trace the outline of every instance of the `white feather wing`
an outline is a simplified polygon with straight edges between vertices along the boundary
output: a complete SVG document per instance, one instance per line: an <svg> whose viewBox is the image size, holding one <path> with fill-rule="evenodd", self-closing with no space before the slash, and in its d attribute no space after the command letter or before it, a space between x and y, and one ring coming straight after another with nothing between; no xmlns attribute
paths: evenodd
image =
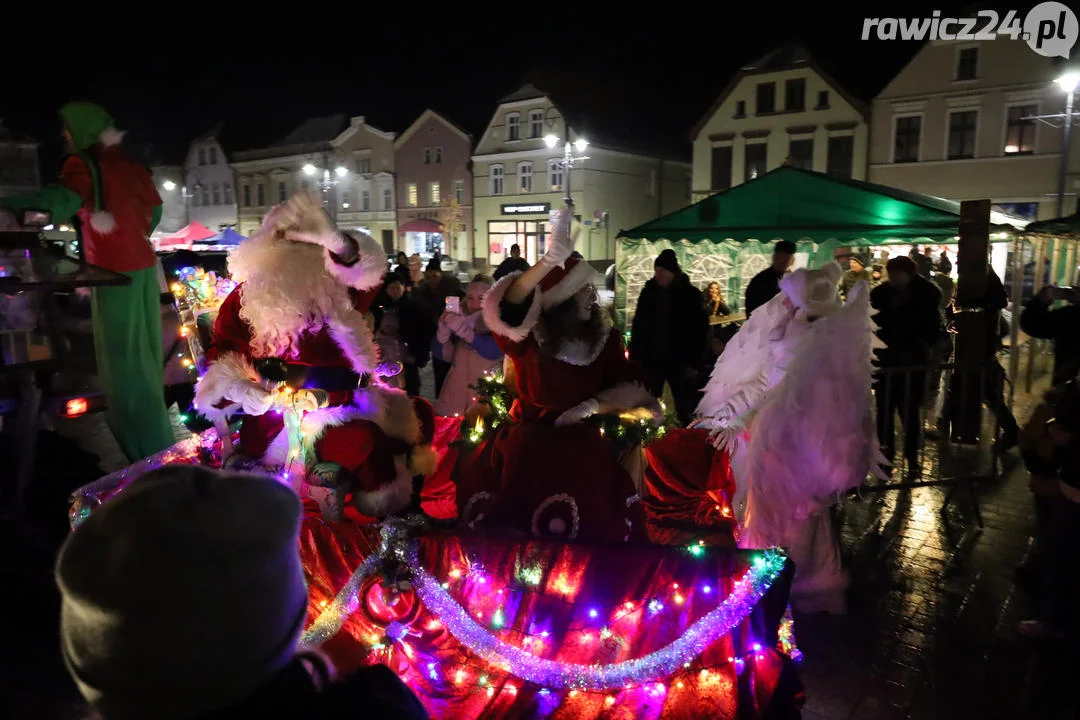
<svg viewBox="0 0 1080 720"><path fill-rule="evenodd" d="M767 371L770 352L770 333L777 325L790 317L790 307L781 293L756 310L732 338L715 364L697 410L697 415L708 420L702 424L706 427L721 428L736 424L737 419L754 409L764 397L767 386Z"/></svg>
<svg viewBox="0 0 1080 720"><path fill-rule="evenodd" d="M803 518L834 503L839 494L862 484L868 472L875 471L883 459L879 449L871 413L872 350L880 344L876 337L866 282L861 282L854 287L845 306L833 314L814 322L799 340L785 377L768 392L751 424L747 463L748 489L746 531L760 545L779 544L793 519Z"/></svg>

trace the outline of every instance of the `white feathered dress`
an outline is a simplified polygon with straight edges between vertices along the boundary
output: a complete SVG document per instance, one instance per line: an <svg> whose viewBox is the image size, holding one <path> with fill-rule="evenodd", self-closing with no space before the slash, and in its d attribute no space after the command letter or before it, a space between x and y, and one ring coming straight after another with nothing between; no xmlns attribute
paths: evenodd
<svg viewBox="0 0 1080 720"><path fill-rule="evenodd" d="M836 295L839 267L832 263L818 271L799 270L781 280L782 293L756 311L718 360L698 409L703 425L712 429L718 447L729 452L735 482L734 511L740 527L739 545L745 548L784 547L797 567L792 600L800 610L844 613L845 574L841 568L838 543L829 511L843 493L861 485L869 472L879 473L882 462L871 413L872 352L880 344L875 335L867 283L861 282L851 290L846 305Z"/></svg>

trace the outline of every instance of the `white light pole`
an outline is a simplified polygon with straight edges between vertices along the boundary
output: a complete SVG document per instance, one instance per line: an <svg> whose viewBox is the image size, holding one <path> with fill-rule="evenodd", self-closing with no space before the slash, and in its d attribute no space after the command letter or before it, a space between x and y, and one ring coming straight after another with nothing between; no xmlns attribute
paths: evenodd
<svg viewBox="0 0 1080 720"><path fill-rule="evenodd" d="M1070 71L1057 78L1055 81L1066 94L1066 105L1064 117L1064 126L1061 158L1059 170L1058 195L1058 217L1063 217L1065 213L1065 198L1071 134L1074 97L1076 89L1080 81L1080 71Z"/></svg>
<svg viewBox="0 0 1080 720"><path fill-rule="evenodd" d="M575 160L584 160L588 158L583 154L589 143L585 139L579 138L572 143L569 140L567 130L567 138L564 144L564 154L562 160L555 160L563 170L565 188L566 194L564 199L568 209L572 212L573 204L571 189L571 182L572 168ZM554 149L560 141L556 135L550 133L543 138L547 147ZM577 158L573 155L575 150L580 154Z"/></svg>
<svg viewBox="0 0 1080 720"><path fill-rule="evenodd" d="M335 168L331 175L329 157L324 156L323 161L324 168L321 173L321 179L317 181L324 196L324 202L328 206L331 217L336 223L338 212L338 204L330 192L333 187L347 178L349 171L345 166L340 165ZM308 177L316 177L320 171L314 164L309 162L302 166L301 172ZM343 208L348 209L348 203L342 203Z"/></svg>

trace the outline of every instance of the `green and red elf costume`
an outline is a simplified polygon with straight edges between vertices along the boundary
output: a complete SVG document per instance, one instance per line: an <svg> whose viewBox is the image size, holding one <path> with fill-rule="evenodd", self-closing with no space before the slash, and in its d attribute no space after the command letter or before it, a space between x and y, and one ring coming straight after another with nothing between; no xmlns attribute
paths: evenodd
<svg viewBox="0 0 1080 720"><path fill-rule="evenodd" d="M124 453L132 462L163 450L175 441L163 397L163 350L156 255L148 239L161 216L162 202L148 169L118 148L124 134L115 128L113 119L102 107L79 101L64 106L59 112L71 140L71 152L63 159L59 181L28 195L3 198L0 203L12 210L35 209L49 211L55 223L78 219L85 261L129 277L130 285L91 289L92 314L98 378L106 399L108 424Z"/></svg>

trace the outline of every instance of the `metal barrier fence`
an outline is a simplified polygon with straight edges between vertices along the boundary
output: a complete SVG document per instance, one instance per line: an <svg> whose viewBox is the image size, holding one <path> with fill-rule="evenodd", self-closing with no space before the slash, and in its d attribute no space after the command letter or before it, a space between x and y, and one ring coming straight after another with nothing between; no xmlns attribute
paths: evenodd
<svg viewBox="0 0 1080 720"><path fill-rule="evenodd" d="M979 527L983 526L975 489L976 481L1000 477L1000 453L1016 445L1019 429L1007 401L1009 380L1003 366L995 359L979 368L958 368L954 363L938 363L916 366L879 368L874 377L875 421L883 454L893 462L891 481L866 484L864 492L903 490L921 487L946 487L948 491L943 508L948 506L958 490L964 491L971 501Z"/></svg>

